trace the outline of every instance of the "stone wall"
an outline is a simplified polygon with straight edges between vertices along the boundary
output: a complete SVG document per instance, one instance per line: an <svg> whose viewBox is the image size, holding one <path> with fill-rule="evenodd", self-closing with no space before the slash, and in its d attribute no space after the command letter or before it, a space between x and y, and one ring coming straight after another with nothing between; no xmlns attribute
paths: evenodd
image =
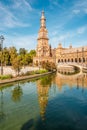
<svg viewBox="0 0 87 130"><path fill-rule="evenodd" d="M7 75L10 74L14 76L15 77L18 73L10 66L5 66L7 67L3 67L3 75ZM40 69L37 67L30 67L26 66L28 67L23 67L20 72L19 74L25 73L29 71L34 71ZM0 75L1 73L1 65L0 67Z"/></svg>

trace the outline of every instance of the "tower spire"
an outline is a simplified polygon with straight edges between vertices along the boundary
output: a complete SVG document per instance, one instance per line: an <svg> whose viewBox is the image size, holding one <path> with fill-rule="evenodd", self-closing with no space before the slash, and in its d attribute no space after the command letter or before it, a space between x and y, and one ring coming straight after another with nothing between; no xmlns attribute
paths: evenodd
<svg viewBox="0 0 87 130"><path fill-rule="evenodd" d="M44 10L42 10L42 13L40 21L41 19L41 27L46 27L45 21L46 21L44 13Z"/></svg>

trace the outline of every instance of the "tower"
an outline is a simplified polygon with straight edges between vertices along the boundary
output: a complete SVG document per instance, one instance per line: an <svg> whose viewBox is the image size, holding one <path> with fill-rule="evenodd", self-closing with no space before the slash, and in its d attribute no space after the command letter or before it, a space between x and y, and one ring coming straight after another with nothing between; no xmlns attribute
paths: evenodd
<svg viewBox="0 0 87 130"><path fill-rule="evenodd" d="M40 27L38 35L38 40L37 38L38 43L37 46L36 53L38 57L49 57L50 55L50 47L48 43L49 39L48 38L48 32L46 28L46 19L44 13L44 11L42 11L42 13L40 21Z"/></svg>
<svg viewBox="0 0 87 130"><path fill-rule="evenodd" d="M51 45L49 45L48 30L47 32L46 23L46 19L44 13L44 11L42 11L40 21L40 28L38 33L37 44L36 51L36 55L33 59L33 63L36 65L40 66L42 63L49 62L55 62L54 55L55 57L55 52L54 51L51 47Z"/></svg>

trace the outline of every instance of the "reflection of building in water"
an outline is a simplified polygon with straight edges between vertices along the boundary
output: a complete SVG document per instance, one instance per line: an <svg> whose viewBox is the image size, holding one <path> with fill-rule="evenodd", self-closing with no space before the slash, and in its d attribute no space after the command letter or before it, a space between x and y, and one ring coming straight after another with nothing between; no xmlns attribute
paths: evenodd
<svg viewBox="0 0 87 130"><path fill-rule="evenodd" d="M42 120L46 119L45 118L46 107L48 102L48 95L49 89L49 85L42 85L40 79L39 81L38 79L37 84L38 97L40 108L40 112Z"/></svg>
<svg viewBox="0 0 87 130"><path fill-rule="evenodd" d="M82 89L87 88L87 74L85 73L84 73L80 75L75 76L75 75L70 76L66 75L63 75L58 73L55 79L55 83L57 84L59 90L62 90L62 87L67 84L71 89L73 86L77 86L77 88L82 87Z"/></svg>
<svg viewBox="0 0 87 130"><path fill-rule="evenodd" d="M57 69L58 72L61 73L65 74L66 72L66 74L70 73L74 73L75 71L75 67L70 65L63 65L65 64L58 66Z"/></svg>

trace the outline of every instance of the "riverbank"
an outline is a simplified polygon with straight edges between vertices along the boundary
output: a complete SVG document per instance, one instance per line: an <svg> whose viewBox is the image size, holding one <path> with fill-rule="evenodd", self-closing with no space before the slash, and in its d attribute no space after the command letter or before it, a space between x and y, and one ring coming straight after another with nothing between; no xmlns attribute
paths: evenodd
<svg viewBox="0 0 87 130"><path fill-rule="evenodd" d="M10 82L15 82L28 79L38 78L52 73L54 72L45 72L47 73L37 74L26 76L17 77L10 79L0 80L0 85L3 84L12 83Z"/></svg>

